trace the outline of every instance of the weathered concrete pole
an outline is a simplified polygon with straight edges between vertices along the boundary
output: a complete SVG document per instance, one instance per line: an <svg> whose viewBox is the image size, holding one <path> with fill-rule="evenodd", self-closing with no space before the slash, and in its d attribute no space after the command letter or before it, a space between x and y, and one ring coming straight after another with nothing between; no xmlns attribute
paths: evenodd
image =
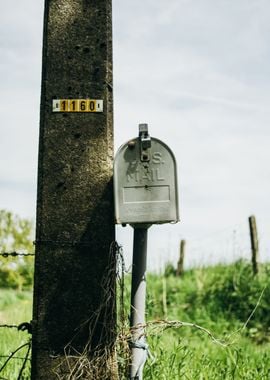
<svg viewBox="0 0 270 380"><path fill-rule="evenodd" d="M98 347L102 350L107 349L105 360L97 361L97 370L105 371L107 359L113 351L114 325L114 300L113 261L110 256L110 247L114 239L112 180L113 138L112 54L112 39L111 0L45 0L42 83L38 180L36 251L33 320L32 380L52 380L58 378L69 378L70 370L65 363L69 358L68 354L74 354L79 357L82 352L91 359L94 350ZM114 373L100 372L100 379L114 379ZM91 380L90 369L86 368L82 378ZM89 103L88 99L98 99L104 101L97 103ZM106 292L107 305L100 310ZM65 103L52 102L56 99L71 100ZM67 363L76 369L76 361ZM102 281L104 275L107 281L104 288Z"/></svg>

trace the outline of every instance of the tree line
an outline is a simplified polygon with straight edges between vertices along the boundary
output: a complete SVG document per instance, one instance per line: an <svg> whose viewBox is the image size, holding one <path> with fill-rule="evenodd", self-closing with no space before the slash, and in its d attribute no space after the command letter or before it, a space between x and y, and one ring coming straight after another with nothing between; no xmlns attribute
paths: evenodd
<svg viewBox="0 0 270 380"><path fill-rule="evenodd" d="M26 289L31 287L33 283L33 273L34 269L33 260L33 256L17 256L16 253L34 253L33 239L34 233L34 226L33 221L25 218L22 218L11 212L0 208L0 288L11 288L21 290Z"/></svg>

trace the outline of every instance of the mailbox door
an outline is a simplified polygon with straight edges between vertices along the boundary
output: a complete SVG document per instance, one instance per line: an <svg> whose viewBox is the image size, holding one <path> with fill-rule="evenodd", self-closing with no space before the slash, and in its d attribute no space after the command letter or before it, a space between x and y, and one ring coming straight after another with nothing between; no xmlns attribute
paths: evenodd
<svg viewBox="0 0 270 380"><path fill-rule="evenodd" d="M179 221L178 208L177 183L177 177L176 162L173 154L166 144L155 138L151 138L151 146L149 149L149 161L141 161L140 140L136 138L121 146L116 155L114 167L114 185L115 211L116 223L124 224L151 223L149 224L175 222Z"/></svg>

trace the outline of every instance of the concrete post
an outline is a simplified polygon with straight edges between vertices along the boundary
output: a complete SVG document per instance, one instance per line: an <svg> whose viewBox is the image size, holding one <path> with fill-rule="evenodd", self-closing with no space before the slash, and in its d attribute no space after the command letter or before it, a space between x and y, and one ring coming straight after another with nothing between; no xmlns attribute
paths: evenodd
<svg viewBox="0 0 270 380"><path fill-rule="evenodd" d="M105 362L113 351L115 312L113 271L115 261L110 259L110 247L114 239L112 176L113 142L112 48L111 0L45 0L43 54L39 155L37 208L36 253L33 317L33 333L32 380L68 378L70 369L64 363L69 353L79 357L82 354L91 359L98 346L106 354L99 364L100 370L106 368ZM103 99L104 112L52 112L52 99L90 99ZM112 368L112 373L101 374L95 378L115 379ZM102 280L103 276L111 276L112 281L107 282L104 290ZM107 305L102 304L106 292ZM87 379L92 377L85 375Z"/></svg>

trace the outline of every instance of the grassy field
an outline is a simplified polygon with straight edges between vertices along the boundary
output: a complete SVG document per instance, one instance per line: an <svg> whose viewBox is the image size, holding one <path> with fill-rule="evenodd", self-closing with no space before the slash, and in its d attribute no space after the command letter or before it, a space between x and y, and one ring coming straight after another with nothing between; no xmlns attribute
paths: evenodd
<svg viewBox="0 0 270 380"><path fill-rule="evenodd" d="M32 292L17 292L14 290L0 289L0 325L6 324L11 325L17 325L23 322L28 322L31 320L32 306ZM7 356L21 346L29 341L29 335L25 332L18 332L17 329L11 328L0 328L0 367L0 369L6 360L6 358L1 356ZM17 379L18 376L23 363L23 359L14 359L9 362L4 370L0 374L0 379L6 379L10 380ZM21 358L25 357L27 350L27 346L19 351L14 356ZM25 376L21 379L30 379L29 372L30 364L28 360L26 371L24 371Z"/></svg>
<svg viewBox="0 0 270 380"><path fill-rule="evenodd" d="M261 266L259 275L254 278L249 264L241 262L228 266L218 266L187 271L182 278L175 278L172 268L168 267L164 276L148 274L147 295L147 321L159 321L147 330L147 338L151 353L144 370L144 380L175 380L179 379L192 380L227 380L232 379L255 380L270 380L270 314L269 310L270 288L270 265ZM16 291L0 290L0 323L17 324L31 319L31 292L16 293ZM0 355L7 355L30 338L27 333L9 329L0 329ZM18 372L22 363L19 359L9 363L5 372L0 373L0 379L16 380ZM181 321L202 326L206 331L191 325L173 329L171 321ZM129 309L129 279L127 274L126 282L127 286L125 302L126 316ZM24 356L25 351L21 351L15 356ZM0 358L3 365L4 359ZM29 373L25 378L29 378Z"/></svg>
<svg viewBox="0 0 270 380"><path fill-rule="evenodd" d="M208 330L210 334L195 327L186 326L179 328L171 328L169 322L165 330L155 328L152 334L150 328L148 340L153 358L149 358L144 371L144 379L150 380L159 379L213 380L224 379L262 380L270 379L270 315L269 311L270 287L270 265L261 266L259 275L254 277L249 263L239 262L227 267L223 265L187 271L182 278L175 278L173 268L168 267L165 276L148 275L147 320L181 321L196 324Z"/></svg>

